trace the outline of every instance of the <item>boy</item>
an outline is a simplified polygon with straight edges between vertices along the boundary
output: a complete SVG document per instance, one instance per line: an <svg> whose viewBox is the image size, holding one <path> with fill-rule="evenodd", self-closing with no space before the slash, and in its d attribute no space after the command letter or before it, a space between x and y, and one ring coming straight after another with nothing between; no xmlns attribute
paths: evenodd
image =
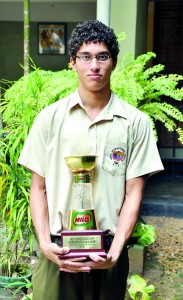
<svg viewBox="0 0 183 300"><path fill-rule="evenodd" d="M37 117L19 159L19 163L32 171L32 179L30 197L31 214L42 253L33 279L33 300L103 300L124 299L126 290L126 284L128 273L128 256L126 244L132 232L139 214L146 179L150 174L163 169L154 138L150 121L146 115L118 98L110 89L110 76L116 66L119 47L114 31L97 20L90 20L76 26L71 35L69 43L70 63L78 75L78 90L68 97L59 101L44 109ZM90 255L90 261L83 259L75 260L59 259L57 255L69 253L69 248L59 247L61 230L67 229L67 219L71 202L72 173L65 164L64 157L73 155L97 155L98 159L92 182L94 204L100 229L105 230L109 229L113 237L106 259L94 254Z"/></svg>

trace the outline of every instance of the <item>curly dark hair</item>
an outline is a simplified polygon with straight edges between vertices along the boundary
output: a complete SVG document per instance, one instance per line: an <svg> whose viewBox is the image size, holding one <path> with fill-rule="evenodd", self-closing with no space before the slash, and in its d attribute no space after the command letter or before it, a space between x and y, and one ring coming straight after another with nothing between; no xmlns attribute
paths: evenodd
<svg viewBox="0 0 183 300"><path fill-rule="evenodd" d="M115 34L114 33L113 29L110 28L104 24L100 21L96 20L89 20L79 24L73 29L69 42L69 54L74 60L76 59L76 55L83 43L87 43L91 41L94 43L100 42L104 42L111 54L113 61L116 61L118 53L119 53L119 45Z"/></svg>

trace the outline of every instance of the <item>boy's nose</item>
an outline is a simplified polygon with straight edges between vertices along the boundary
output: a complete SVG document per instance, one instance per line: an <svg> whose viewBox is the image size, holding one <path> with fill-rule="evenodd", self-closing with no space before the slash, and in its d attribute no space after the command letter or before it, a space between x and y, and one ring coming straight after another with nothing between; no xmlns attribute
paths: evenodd
<svg viewBox="0 0 183 300"><path fill-rule="evenodd" d="M91 62L90 65L91 68L97 68L98 69L100 64L99 63L96 58L97 57L93 57Z"/></svg>

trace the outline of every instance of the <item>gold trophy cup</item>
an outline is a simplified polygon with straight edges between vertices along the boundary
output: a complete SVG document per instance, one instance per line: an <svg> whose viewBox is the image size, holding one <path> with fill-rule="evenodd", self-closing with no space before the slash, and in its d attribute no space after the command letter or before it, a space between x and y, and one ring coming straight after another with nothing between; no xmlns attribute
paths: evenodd
<svg viewBox="0 0 183 300"><path fill-rule="evenodd" d="M68 224L68 230L61 231L61 243L63 247L69 247L71 251L67 254L58 256L62 259L81 257L87 257L93 252L103 257L106 257L106 253L104 249L104 240L103 231L98 229L98 224L93 204L92 190L92 186L90 180L90 171L96 166L97 156L90 155L86 156L74 156L66 157L65 161L70 170L72 170L73 174L72 195L72 206L69 213Z"/></svg>

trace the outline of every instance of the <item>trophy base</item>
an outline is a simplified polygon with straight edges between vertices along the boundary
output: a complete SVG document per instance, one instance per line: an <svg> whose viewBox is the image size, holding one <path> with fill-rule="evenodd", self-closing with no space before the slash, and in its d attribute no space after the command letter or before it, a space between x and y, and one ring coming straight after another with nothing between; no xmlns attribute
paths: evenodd
<svg viewBox="0 0 183 300"><path fill-rule="evenodd" d="M107 254L104 249L104 244L103 231L101 230L83 230L85 231L72 230L66 231L68 230L61 232L61 243L62 247L66 247L70 248L70 252L66 254L62 255L58 255L60 259L77 258L85 257L88 258L90 254L94 253L100 256L106 258Z"/></svg>
<svg viewBox="0 0 183 300"><path fill-rule="evenodd" d="M74 252L71 250L70 252L64 255L58 255L59 259L68 259L79 258L83 258L85 257L87 261L89 259L90 261L89 255L90 257L90 254L94 253L101 257L105 258L107 257L107 253L105 252L98 251L100 252L95 251L91 252L92 251L88 252Z"/></svg>

